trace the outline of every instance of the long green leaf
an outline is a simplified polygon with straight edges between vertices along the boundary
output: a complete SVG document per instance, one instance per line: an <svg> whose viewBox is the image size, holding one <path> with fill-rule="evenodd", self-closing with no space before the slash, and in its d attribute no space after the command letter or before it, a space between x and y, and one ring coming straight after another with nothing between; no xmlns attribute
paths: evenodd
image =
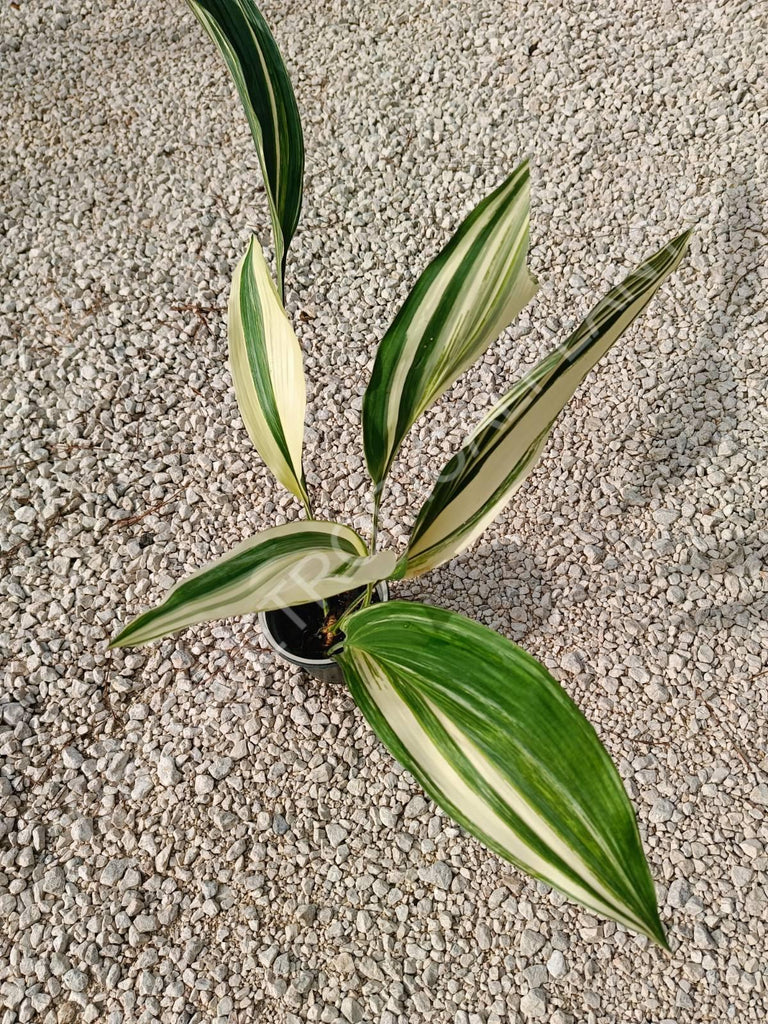
<svg viewBox="0 0 768 1024"><path fill-rule="evenodd" d="M306 398L301 349L278 294L257 240L253 237L233 277L229 302L228 325L230 365L238 404L248 434L262 457L279 481L309 508L302 466L302 452Z"/></svg>
<svg viewBox="0 0 768 1024"><path fill-rule="evenodd" d="M499 402L472 433L462 449L445 465L435 486L418 515L405 559L397 572L412 578L450 559L473 542L504 507L538 460L558 415L589 372L643 310L664 280L677 268L686 250L690 231L677 237L635 270L623 283L611 290L567 340L537 364Z"/></svg>
<svg viewBox="0 0 768 1024"><path fill-rule="evenodd" d="M590 724L544 667L510 641L458 614L410 602L393 602L354 613L346 623L343 649L336 656L355 701L382 742L448 814L496 853L590 908L666 945L654 892L631 805L614 766Z"/></svg>
<svg viewBox="0 0 768 1024"><path fill-rule="evenodd" d="M293 89L281 55L267 24L254 0L187 0L190 7L222 54L239 93L257 150L265 183L273 226L278 282L283 295L286 255L298 222L301 207L304 152L302 128Z"/></svg>
<svg viewBox="0 0 768 1024"><path fill-rule="evenodd" d="M363 405L364 447L368 468L376 486L381 484L408 430L420 415L485 351L534 295L537 286L526 266L529 232L529 169L525 160L503 184L477 206L436 259L423 272L379 346Z"/></svg>
<svg viewBox="0 0 768 1024"><path fill-rule="evenodd" d="M354 530L332 521L296 522L266 530L238 545L229 553L190 576L172 590L159 606L139 616L126 626L112 642L111 647L138 646L173 633L187 626L209 620L286 607L321 599L386 578L394 567L395 555L387 550L369 556L365 543Z"/></svg>

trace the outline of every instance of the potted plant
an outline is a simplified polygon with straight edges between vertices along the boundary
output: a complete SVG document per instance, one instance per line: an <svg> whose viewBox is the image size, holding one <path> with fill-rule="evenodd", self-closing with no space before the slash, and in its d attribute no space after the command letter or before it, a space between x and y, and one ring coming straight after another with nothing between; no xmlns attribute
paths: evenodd
<svg viewBox="0 0 768 1024"><path fill-rule="evenodd" d="M507 639L453 611L388 598L387 582L422 575L466 549L506 505L543 450L556 418L589 371L620 337L685 255L688 232L665 245L604 296L578 328L512 387L472 431L460 451L446 464L415 520L407 548L400 556L377 545L379 511L394 458L412 424L489 346L533 296L537 286L526 265L529 233L529 169L525 161L474 210L417 282L378 347L362 410L362 440L373 487L373 533L367 541L348 525L314 519L302 464L305 393L301 349L283 305L287 253L297 224L302 198L303 136L293 90L275 41L253 0L189 0L190 6L222 53L240 94L260 158L273 227L276 285L257 240L252 239L233 277L228 314L229 357L237 399L251 441L280 482L295 495L307 518L262 531L177 585L160 605L134 618L111 643L115 647L148 643L206 619L258 612L275 649L320 676L341 678L379 738L447 813L496 853L588 907L667 946L635 818L617 771L590 724L545 667Z"/></svg>

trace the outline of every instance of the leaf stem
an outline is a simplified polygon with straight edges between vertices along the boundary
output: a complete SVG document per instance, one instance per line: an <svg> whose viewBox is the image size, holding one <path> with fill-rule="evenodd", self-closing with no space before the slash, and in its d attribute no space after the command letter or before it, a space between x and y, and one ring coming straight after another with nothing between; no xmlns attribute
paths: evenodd
<svg viewBox="0 0 768 1024"><path fill-rule="evenodd" d="M383 493L383 482L375 486L374 495L374 503L370 552L371 554L375 554L379 528L380 506Z"/></svg>

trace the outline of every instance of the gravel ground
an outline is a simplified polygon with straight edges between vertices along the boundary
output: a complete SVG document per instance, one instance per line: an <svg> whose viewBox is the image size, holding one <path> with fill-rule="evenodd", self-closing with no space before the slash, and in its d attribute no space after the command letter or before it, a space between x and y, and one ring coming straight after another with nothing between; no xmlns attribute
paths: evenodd
<svg viewBox="0 0 768 1024"><path fill-rule="evenodd" d="M474 203L526 153L533 159L532 266L543 286L528 312L418 426L400 458L382 527L400 545L431 477L489 403L586 311L596 295L683 226L698 224L690 258L562 417L541 465L474 552L397 592L464 611L520 642L549 665L599 729L636 805L674 954L670 957L528 880L452 826L384 752L342 690L317 684L273 660L252 618L199 627L142 651L107 653L107 638L176 579L256 529L300 515L254 455L238 417L226 363L223 311L231 271L251 230L268 238L266 204L246 126L222 65L183 4L68 2L2 5L2 469L0 647L6 652L0 732L0 1022L286 1022L665 1024L766 1020L768 737L766 310L757 299L766 280L766 8L757 2L402 2L263 3L293 75L309 144L304 215L289 265L289 304L307 357L309 478L321 513L367 526L370 510L359 435L359 407L375 345L418 272Z"/></svg>

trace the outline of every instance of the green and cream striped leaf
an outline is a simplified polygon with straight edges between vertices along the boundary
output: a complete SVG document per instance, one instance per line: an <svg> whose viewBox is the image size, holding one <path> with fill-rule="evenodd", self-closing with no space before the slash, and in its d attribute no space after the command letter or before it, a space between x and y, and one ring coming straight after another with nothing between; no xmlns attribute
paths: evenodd
<svg viewBox="0 0 768 1024"><path fill-rule="evenodd" d="M367 607L346 619L343 649L335 655L355 701L385 746L449 815L496 853L592 910L666 945L657 910L655 893L630 802L613 763L589 723L546 669L512 642L458 614L408 601Z"/></svg>
<svg viewBox="0 0 768 1024"><path fill-rule="evenodd" d="M609 292L565 342L543 359L502 398L473 432L461 450L445 465L435 486L418 515L404 562L399 566L398 575L417 576L446 561L470 545L505 506L535 464L546 443L557 416L589 372L643 310L664 280L677 268L686 250L690 231L674 239L634 271L624 282Z"/></svg>
<svg viewBox="0 0 768 1024"><path fill-rule="evenodd" d="M190 7L223 56L238 91L256 147L266 188L273 227L278 281L283 295L286 255L297 225L301 208L304 153L302 128L293 89L281 55L267 24L254 0L187 0Z"/></svg>
<svg viewBox="0 0 768 1024"><path fill-rule="evenodd" d="M302 453L306 399L302 355L298 340L283 307L258 241L253 237L233 276L228 313L229 357L237 401L247 432L261 456L280 482L309 508L302 466Z"/></svg>
<svg viewBox="0 0 768 1024"><path fill-rule="evenodd" d="M476 207L441 253L423 272L379 346L363 405L364 447L368 468L375 484L380 486L408 430L422 413L476 360L512 321L533 296L537 286L526 265L529 235L529 168L525 160L504 183Z"/></svg>
<svg viewBox="0 0 768 1024"><path fill-rule="evenodd" d="M384 579L391 573L395 562L395 554L386 550L370 556L365 543L354 530L339 523L320 521L290 523L264 531L239 544L230 552L187 578L172 590L161 604L137 617L112 640L111 647L138 646L171 634L192 624L233 616L288 607L325 598Z"/></svg>

